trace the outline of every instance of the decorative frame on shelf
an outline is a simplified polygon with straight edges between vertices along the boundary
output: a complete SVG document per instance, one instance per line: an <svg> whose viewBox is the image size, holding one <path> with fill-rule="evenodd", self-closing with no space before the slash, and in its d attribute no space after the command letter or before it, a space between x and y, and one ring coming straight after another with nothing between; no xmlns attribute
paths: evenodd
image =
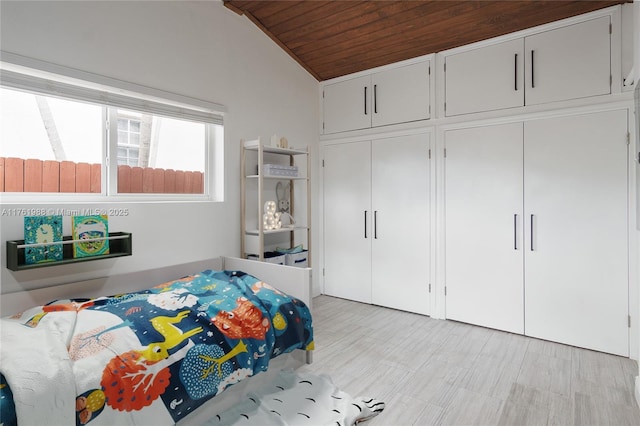
<svg viewBox="0 0 640 426"><path fill-rule="evenodd" d="M111 232L108 237L95 239L96 240L109 240L109 253L95 256L77 257L73 257L73 243L87 242L90 240L73 240L71 236L64 236L61 242L46 243L26 244L24 240L16 240L6 241L6 254L7 268L14 271L18 271L46 267L89 261L128 256L132 256L132 234L124 232ZM63 244L63 259L58 261L54 261L30 264L26 264L25 259L25 247L52 245L54 244Z"/></svg>

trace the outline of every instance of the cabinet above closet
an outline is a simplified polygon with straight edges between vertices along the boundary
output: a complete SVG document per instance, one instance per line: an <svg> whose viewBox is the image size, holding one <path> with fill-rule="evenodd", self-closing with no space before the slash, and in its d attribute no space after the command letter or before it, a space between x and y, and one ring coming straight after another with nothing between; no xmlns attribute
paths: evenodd
<svg viewBox="0 0 640 426"><path fill-rule="evenodd" d="M611 94L615 91L614 82L619 84L620 64L619 43L615 43L614 29L619 32L619 21L613 13L597 17L592 14L580 21L574 20L553 28L547 26L529 31L526 35L505 37L441 53L443 68L442 77L444 89L444 116L449 117L464 114L519 107Z"/></svg>
<svg viewBox="0 0 640 426"><path fill-rule="evenodd" d="M431 59L424 59L419 62L368 73L328 83L322 87L323 113L323 134L329 134L428 119L431 115L430 101L431 67Z"/></svg>

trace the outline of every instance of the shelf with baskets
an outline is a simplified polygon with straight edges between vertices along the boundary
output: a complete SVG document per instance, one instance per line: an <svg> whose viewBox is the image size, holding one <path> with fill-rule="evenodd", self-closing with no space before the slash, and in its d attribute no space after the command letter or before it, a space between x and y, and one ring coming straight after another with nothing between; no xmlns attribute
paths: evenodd
<svg viewBox="0 0 640 426"><path fill-rule="evenodd" d="M308 148L300 149L276 147L264 142L260 139L241 141L241 255L245 258L255 258L261 261L267 260L268 254L276 249L289 250L302 247L307 257L306 266L310 266L310 254L309 250L311 239L310 227L311 217L310 201L309 156ZM282 263L277 260L272 263Z"/></svg>

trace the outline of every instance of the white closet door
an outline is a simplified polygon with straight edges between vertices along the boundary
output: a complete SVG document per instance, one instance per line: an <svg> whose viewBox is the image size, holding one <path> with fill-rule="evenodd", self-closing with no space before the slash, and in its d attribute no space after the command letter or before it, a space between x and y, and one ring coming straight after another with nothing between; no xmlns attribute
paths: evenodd
<svg viewBox="0 0 640 426"><path fill-rule="evenodd" d="M524 106L524 39L517 39L451 55L446 57L445 88L446 115L450 116L492 110Z"/></svg>
<svg viewBox="0 0 640 426"><path fill-rule="evenodd" d="M371 227L372 218L371 205L371 160L370 141L325 146L324 152L324 257L325 261L324 290L325 294L363 302L371 304L371 242L372 238Z"/></svg>
<svg viewBox="0 0 640 426"><path fill-rule="evenodd" d="M610 18L606 16L584 22L526 37L525 42L525 67L526 101L527 105L606 94L611 92L610 82L611 70L610 65L611 37L609 32Z"/></svg>
<svg viewBox="0 0 640 426"><path fill-rule="evenodd" d="M372 142L372 199L373 221L372 262L372 303L375 304L428 315L430 311L429 276L430 254L429 225L429 194L430 190L429 151L429 134L416 135L376 140Z"/></svg>
<svg viewBox="0 0 640 426"><path fill-rule="evenodd" d="M372 94L369 85L371 79L369 75L361 77L355 78L325 86L323 96L324 120L324 133L328 134L371 127L371 118L372 116L371 105Z"/></svg>
<svg viewBox="0 0 640 426"><path fill-rule="evenodd" d="M627 316L628 312L627 215L627 110L611 111L525 122L525 290L525 331L527 335L625 356L629 355Z"/></svg>
<svg viewBox="0 0 640 426"><path fill-rule="evenodd" d="M522 123L496 126L480 127L448 131L445 135L446 150L445 179L445 230L446 318L517 333L524 333L523 280L522 192L523 160Z"/></svg>

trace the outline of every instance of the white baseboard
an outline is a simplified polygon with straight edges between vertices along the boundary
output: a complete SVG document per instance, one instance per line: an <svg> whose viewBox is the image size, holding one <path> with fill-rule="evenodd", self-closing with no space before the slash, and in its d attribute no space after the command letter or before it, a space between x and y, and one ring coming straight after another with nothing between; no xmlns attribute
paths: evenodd
<svg viewBox="0 0 640 426"><path fill-rule="evenodd" d="M635 381L635 398L638 405L639 407L640 405L640 376L636 376Z"/></svg>

